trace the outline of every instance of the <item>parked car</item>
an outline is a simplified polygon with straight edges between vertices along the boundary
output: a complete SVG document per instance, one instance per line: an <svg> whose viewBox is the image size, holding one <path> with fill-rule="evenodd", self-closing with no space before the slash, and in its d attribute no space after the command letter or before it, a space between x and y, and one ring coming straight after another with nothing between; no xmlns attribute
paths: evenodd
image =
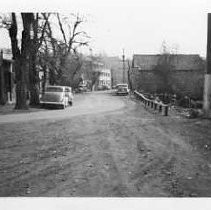
<svg viewBox="0 0 211 210"><path fill-rule="evenodd" d="M125 95L129 94L129 91L128 84L117 84L116 87L116 94L119 95Z"/></svg>
<svg viewBox="0 0 211 210"><path fill-rule="evenodd" d="M87 86L85 85L80 85L79 88L80 92L87 92Z"/></svg>
<svg viewBox="0 0 211 210"><path fill-rule="evenodd" d="M71 87L63 86L47 86L45 90L45 92L40 99L40 104L44 106L45 105L55 105L59 106L64 109L64 108L68 106L68 104L71 105L73 104L73 95Z"/></svg>
<svg viewBox="0 0 211 210"><path fill-rule="evenodd" d="M108 90L110 89L108 85L101 85L99 86L98 86L97 90L101 91Z"/></svg>
<svg viewBox="0 0 211 210"><path fill-rule="evenodd" d="M75 89L76 94L77 93L81 93L89 91L88 87L85 85L79 85L78 88Z"/></svg>

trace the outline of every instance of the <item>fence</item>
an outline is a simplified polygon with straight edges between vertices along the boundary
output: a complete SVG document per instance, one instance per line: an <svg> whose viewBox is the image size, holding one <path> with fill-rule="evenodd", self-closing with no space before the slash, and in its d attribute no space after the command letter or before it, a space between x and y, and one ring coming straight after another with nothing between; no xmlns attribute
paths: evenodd
<svg viewBox="0 0 211 210"><path fill-rule="evenodd" d="M162 113L163 113L164 116L168 116L168 114L169 106L165 104L161 103L163 102L158 102L158 101L146 98L143 94L138 92L138 91L135 90L134 93L136 97L137 95L137 99L138 97L144 104L146 108L147 106L153 108L151 109L157 110L157 108L159 112Z"/></svg>

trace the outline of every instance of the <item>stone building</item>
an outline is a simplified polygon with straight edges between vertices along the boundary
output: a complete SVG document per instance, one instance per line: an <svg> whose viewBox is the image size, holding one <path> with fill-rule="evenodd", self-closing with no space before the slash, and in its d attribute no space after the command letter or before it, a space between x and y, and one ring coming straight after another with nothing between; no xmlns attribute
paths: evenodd
<svg viewBox="0 0 211 210"><path fill-rule="evenodd" d="M163 88L168 86L170 92L175 93L182 96L186 95L193 98L202 99L203 95L204 77L204 69L205 63L203 59L199 55L195 54L168 54L164 55L159 54L155 55L147 55L137 54L133 56L131 72L130 73L132 83L132 88L149 92L153 93L157 92L161 92L165 89Z"/></svg>

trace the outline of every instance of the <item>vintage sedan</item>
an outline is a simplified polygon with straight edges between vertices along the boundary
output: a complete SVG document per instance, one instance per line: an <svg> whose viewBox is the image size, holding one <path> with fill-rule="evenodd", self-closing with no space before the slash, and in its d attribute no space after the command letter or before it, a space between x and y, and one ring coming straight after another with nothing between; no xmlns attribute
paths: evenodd
<svg viewBox="0 0 211 210"><path fill-rule="evenodd" d="M116 87L116 94L119 95L125 95L129 94L129 91L128 84L117 84Z"/></svg>
<svg viewBox="0 0 211 210"><path fill-rule="evenodd" d="M40 99L40 103L42 106L49 105L53 105L58 106L64 109L64 108L68 106L68 104L71 105L73 104L73 95L71 87L63 86L47 86L45 90L45 92Z"/></svg>

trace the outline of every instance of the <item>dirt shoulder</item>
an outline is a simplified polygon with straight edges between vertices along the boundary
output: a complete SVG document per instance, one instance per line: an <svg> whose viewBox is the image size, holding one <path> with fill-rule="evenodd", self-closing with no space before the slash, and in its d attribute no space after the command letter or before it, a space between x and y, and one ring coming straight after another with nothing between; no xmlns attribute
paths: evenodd
<svg viewBox="0 0 211 210"><path fill-rule="evenodd" d="M41 109L40 107L34 108L36 107L29 107L29 109L25 110L18 110L14 109L15 107L15 105L13 104L10 105L9 104L5 105L0 105L0 116L3 115L15 114L19 114L28 113L40 111L45 109Z"/></svg>

